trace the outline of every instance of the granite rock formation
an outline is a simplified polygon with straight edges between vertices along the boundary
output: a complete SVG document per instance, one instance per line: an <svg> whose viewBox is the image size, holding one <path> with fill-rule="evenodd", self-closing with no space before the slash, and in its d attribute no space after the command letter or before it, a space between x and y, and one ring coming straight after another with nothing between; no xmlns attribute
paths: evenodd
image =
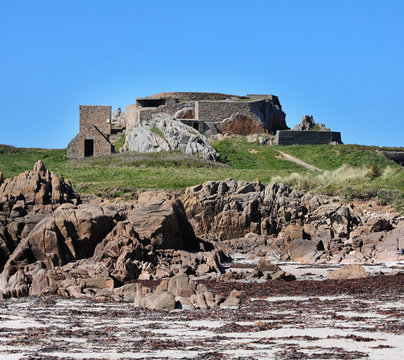
<svg viewBox="0 0 404 360"><path fill-rule="evenodd" d="M197 284L189 276L212 278L230 281L258 279L292 281L294 277L268 259L289 260L305 263L373 263L377 261L393 261L397 259L397 251L404 236L404 220L392 214L380 214L309 193L294 190L283 184L262 185L259 181L249 182L230 180L204 183L187 189L182 196L167 193L143 192L137 200L107 205L103 201L80 204L80 198L63 178L49 172L41 162L37 162L33 170L1 183L0 242L0 298L55 294L69 297L121 301L134 301L138 306L152 309L171 310L175 308L238 308L242 295L238 293L225 298L217 296L201 284ZM228 271L229 254L236 251L250 255L259 254L261 260L251 273ZM367 276L361 267L348 267L329 274L330 278L348 278ZM154 293L148 288L130 282L134 281L162 280Z"/></svg>
<svg viewBox="0 0 404 360"><path fill-rule="evenodd" d="M218 130L223 134L234 135L243 135L243 136L251 134L260 134L265 133L265 129L262 123L256 119L252 119L247 115L242 114L238 113L233 114L228 118L224 119L218 126Z"/></svg>
<svg viewBox="0 0 404 360"><path fill-rule="evenodd" d="M315 122L313 116L305 115L302 119L300 123L301 124L294 125L296 126L292 129L295 131L311 131L316 129L318 131L325 131L329 132L332 131L323 124Z"/></svg>
<svg viewBox="0 0 404 360"><path fill-rule="evenodd" d="M114 126L121 127L125 127L126 125L126 113L121 111L121 108L117 108L112 114L111 119L111 124Z"/></svg>
<svg viewBox="0 0 404 360"><path fill-rule="evenodd" d="M283 184L272 184L266 187L259 182L250 183L231 180L210 182L186 189L182 199L190 222L193 226L196 234L212 241L219 241L220 247L227 251L234 249L232 240L250 236L249 241L261 241L259 237L263 237L269 251L278 254L280 258L304 263L317 262L356 262L361 263L372 262L376 260L389 261L396 261L400 240L404 238L404 222L399 218L386 214L380 215L356 212L354 208L338 202L331 202L325 197L320 197L313 194L294 190Z"/></svg>
<svg viewBox="0 0 404 360"><path fill-rule="evenodd" d="M178 150L187 154L192 154L199 155L205 159L215 161L219 160L219 155L204 136L194 129L167 115L163 114L155 115L150 121L141 122L138 126L133 124L126 129L126 139L122 151L134 151L143 153L152 152L157 152L174 150Z"/></svg>

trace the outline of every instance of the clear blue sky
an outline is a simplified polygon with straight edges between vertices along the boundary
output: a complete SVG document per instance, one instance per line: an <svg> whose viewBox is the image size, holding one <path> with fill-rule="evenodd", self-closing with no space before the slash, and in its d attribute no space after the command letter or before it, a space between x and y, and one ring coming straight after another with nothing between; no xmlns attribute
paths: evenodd
<svg viewBox="0 0 404 360"><path fill-rule="evenodd" d="M303 115L309 114L335 131L342 131L343 142L373 145L404 146L404 1L340 0L189 1L104 1L98 0L38 1L0 0L0 94L1 116L0 143L28 147L64 148L79 130L78 105L111 105L115 108L134 103L135 98L163 91L201 91L237 94L266 93L278 95L287 117L289 127L298 123Z"/></svg>

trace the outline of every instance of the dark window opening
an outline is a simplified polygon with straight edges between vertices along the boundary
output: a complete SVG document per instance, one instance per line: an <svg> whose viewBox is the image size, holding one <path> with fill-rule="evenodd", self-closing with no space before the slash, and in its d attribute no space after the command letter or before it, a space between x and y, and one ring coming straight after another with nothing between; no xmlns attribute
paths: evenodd
<svg viewBox="0 0 404 360"><path fill-rule="evenodd" d="M138 99L136 104L142 107L157 107L162 105L166 105L166 99Z"/></svg>
<svg viewBox="0 0 404 360"><path fill-rule="evenodd" d="M92 139L85 139L84 154L85 157L89 157L94 155L94 140Z"/></svg>
<svg viewBox="0 0 404 360"><path fill-rule="evenodd" d="M199 130L199 123L198 122L194 122L193 124L193 128L197 130L198 132Z"/></svg>

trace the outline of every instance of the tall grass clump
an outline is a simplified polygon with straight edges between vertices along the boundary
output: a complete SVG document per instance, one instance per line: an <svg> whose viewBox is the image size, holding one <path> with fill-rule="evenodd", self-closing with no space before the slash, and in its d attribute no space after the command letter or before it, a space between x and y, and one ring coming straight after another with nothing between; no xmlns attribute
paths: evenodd
<svg viewBox="0 0 404 360"><path fill-rule="evenodd" d="M275 182L282 182L304 191L313 190L323 191L328 194L333 195L339 189L357 184L360 184L369 178L369 169L365 168L358 168L345 164L335 170L329 171L325 171L321 173L293 173L286 177L276 177L272 180Z"/></svg>
<svg viewBox="0 0 404 360"><path fill-rule="evenodd" d="M381 179L383 180L387 180L393 177L399 173L399 172L403 170L398 167L392 168L394 167L388 166L384 169L384 170L382 174L381 175Z"/></svg>

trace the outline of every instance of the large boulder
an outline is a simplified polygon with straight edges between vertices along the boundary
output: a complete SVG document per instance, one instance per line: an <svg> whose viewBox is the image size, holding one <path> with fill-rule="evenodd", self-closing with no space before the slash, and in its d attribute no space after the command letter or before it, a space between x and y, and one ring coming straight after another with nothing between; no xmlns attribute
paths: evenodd
<svg viewBox="0 0 404 360"><path fill-rule="evenodd" d="M192 227L188 221L183 204L178 200L173 198L165 192L156 193L154 192L145 192L140 194L137 202L132 210L128 211L127 218L140 237L143 241L148 240L154 249L198 249L199 243L195 235Z"/></svg>
<svg viewBox="0 0 404 360"><path fill-rule="evenodd" d="M205 136L201 134L196 130L189 126L165 114L158 114L153 116L151 120L138 123L128 124L126 131L125 143L121 151L134 151L144 153L177 150L189 154L199 155L205 159L215 161L219 160L219 155L213 147L209 143Z"/></svg>
<svg viewBox="0 0 404 360"><path fill-rule="evenodd" d="M351 264L353 265L347 265L335 270L329 271L327 275L327 279L340 280L351 279L362 278L367 277L367 273L363 266L355 264Z"/></svg>
<svg viewBox="0 0 404 360"><path fill-rule="evenodd" d="M239 135L244 135L265 133L265 129L262 122L255 118L251 118L250 116L239 113L236 113L225 119L218 125L218 129L222 134Z"/></svg>
<svg viewBox="0 0 404 360"><path fill-rule="evenodd" d="M53 213L47 216L39 222L26 238L21 241L8 260L5 266L5 270L17 266L37 261L41 261L49 268L66 264L71 261L79 259L91 257L97 244L110 232L115 225L118 210L111 206L101 207L93 205L80 205L76 207L72 204L66 204L61 206Z"/></svg>

